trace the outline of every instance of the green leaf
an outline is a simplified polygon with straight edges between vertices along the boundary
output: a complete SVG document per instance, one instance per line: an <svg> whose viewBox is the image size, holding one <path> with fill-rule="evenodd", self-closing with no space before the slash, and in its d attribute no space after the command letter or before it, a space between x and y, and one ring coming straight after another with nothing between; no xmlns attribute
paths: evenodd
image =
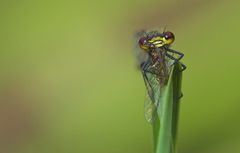
<svg viewBox="0 0 240 153"><path fill-rule="evenodd" d="M153 124L153 128L154 148L154 152L157 153L175 153L176 140L179 109L179 100L181 96L181 85L182 73L179 71L181 67L181 65L177 63L172 67L168 82L165 86L161 88L161 92L154 94L157 94L160 103L158 106L157 111L158 113L157 118Z"/></svg>

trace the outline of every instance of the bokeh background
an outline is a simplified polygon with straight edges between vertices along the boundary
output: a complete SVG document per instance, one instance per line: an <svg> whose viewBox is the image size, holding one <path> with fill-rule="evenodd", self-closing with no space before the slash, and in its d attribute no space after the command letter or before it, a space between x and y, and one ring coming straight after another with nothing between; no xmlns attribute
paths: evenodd
<svg viewBox="0 0 240 153"><path fill-rule="evenodd" d="M178 153L240 153L240 97L239 90L240 80L239 59L240 55L239 48L239 9L240 1L208 0L195 1L187 0L176 1L147 0L136 0L66 1L54 1L0 0L0 7L0 124L0 153L152 153L152 128L144 120L143 108L145 89L141 74L136 69L133 53L133 35L137 30L167 26L167 30L175 32L176 38L173 48L186 54L183 61L188 67L183 76L183 97L181 107L178 141Z"/></svg>

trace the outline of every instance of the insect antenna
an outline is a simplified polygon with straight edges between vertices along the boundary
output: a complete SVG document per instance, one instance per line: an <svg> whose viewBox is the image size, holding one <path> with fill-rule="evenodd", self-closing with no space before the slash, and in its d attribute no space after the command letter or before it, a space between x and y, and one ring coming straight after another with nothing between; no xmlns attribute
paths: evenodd
<svg viewBox="0 0 240 153"><path fill-rule="evenodd" d="M166 32L167 25L166 27L166 24L163 30L163 33Z"/></svg>

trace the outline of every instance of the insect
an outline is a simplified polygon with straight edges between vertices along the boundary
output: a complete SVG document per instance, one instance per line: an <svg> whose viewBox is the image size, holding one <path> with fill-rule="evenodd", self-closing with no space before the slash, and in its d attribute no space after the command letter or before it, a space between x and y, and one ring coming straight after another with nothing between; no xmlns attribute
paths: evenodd
<svg viewBox="0 0 240 153"><path fill-rule="evenodd" d="M178 51L171 49L170 48L175 39L175 37L173 33L169 31L165 31L161 33L157 31L149 31L151 32L142 31L138 40L138 44L141 50L145 56L144 60L141 60L139 64L141 69L147 91L145 103L145 117L148 122L152 123L156 115L158 104L159 106L159 97L157 93L161 93L161 89L167 84L171 69L172 65L178 62L181 66L180 72L186 69L186 66L179 60L183 58L184 54Z"/></svg>

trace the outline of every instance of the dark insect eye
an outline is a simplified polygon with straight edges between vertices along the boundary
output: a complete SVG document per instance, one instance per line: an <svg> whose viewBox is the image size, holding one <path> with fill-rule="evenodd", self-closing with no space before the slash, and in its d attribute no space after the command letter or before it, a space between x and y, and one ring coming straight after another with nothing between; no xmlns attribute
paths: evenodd
<svg viewBox="0 0 240 153"><path fill-rule="evenodd" d="M164 32L164 35L165 39L169 40L167 39L174 39L174 34L172 32L166 31L168 32Z"/></svg>
<svg viewBox="0 0 240 153"><path fill-rule="evenodd" d="M147 40L145 37L141 37L143 38L140 38L138 43L141 45L145 44Z"/></svg>

